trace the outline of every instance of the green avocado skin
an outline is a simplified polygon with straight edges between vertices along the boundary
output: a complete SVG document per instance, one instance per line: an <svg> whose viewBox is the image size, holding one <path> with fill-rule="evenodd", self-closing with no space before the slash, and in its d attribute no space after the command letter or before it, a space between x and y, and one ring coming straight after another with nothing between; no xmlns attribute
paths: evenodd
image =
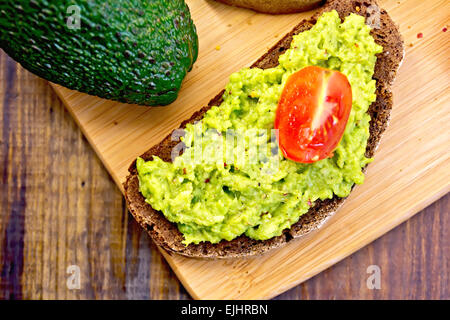
<svg viewBox="0 0 450 320"><path fill-rule="evenodd" d="M56 1L36 0L2 0L0 4L0 47L25 68L41 77L65 87L101 97L128 103L153 106L170 104L176 99L183 80L197 58L198 52L198 37L187 4L182 0L60 0ZM79 28L69 28L68 18L79 12Z"/></svg>

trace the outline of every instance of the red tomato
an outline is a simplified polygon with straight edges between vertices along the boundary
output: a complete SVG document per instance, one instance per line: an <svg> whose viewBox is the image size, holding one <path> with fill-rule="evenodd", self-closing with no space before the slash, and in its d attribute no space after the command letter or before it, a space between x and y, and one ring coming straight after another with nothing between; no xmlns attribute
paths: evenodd
<svg viewBox="0 0 450 320"><path fill-rule="evenodd" d="M340 72L310 65L291 75L288 79L281 95L276 114L274 126L277 130L279 146L285 157L294 161L305 163L309 163L333 156L333 152L341 140L348 120L352 105L352 92L351 87L345 75Z"/></svg>

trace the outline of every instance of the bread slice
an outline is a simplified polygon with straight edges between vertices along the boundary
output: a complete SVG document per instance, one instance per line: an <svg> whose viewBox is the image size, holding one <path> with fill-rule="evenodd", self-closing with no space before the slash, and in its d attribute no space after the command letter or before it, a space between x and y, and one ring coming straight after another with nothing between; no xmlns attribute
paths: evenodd
<svg viewBox="0 0 450 320"><path fill-rule="evenodd" d="M263 13L278 14L300 12L307 11L317 7L325 1L323 0L257 0L216 0L226 4L239 7L251 9Z"/></svg>
<svg viewBox="0 0 450 320"><path fill-rule="evenodd" d="M264 241L252 239L243 235L231 241L223 240L216 244L205 242L186 246L182 243L183 237L176 225L168 221L161 212L156 211L146 202L139 190L139 183L134 160L129 169L129 175L124 185L126 199L129 210L142 227L146 229L154 241L170 253L175 253L190 257L207 258L227 258L249 256L263 253L271 249L279 247L294 239L304 235L318 228L341 206L345 199L337 197L323 201L317 200L314 206L295 223L290 229L286 229L281 235ZM288 49L292 40L292 36L309 29L315 24L317 18L325 11L336 10L342 19L351 13L355 13L370 18L379 11L380 23L378 28L373 28L372 33L376 43L382 46L384 50L378 56L373 77L376 81L376 101L370 106L368 111L371 117L370 128L370 136L366 151L366 157L372 157L388 124L391 110L393 103L390 88L393 82L404 55L403 41L396 26L385 10L378 8L376 1L331 0L309 20L304 20L256 62L251 66L266 69L278 65L278 57ZM171 161L171 151L178 141L171 141L171 134L160 143L154 146L141 156L144 160L150 160L155 154L165 161ZM191 118L181 123L180 128L184 128L186 124L201 120L204 114L213 106L219 105L222 100L223 90L203 108L193 114Z"/></svg>

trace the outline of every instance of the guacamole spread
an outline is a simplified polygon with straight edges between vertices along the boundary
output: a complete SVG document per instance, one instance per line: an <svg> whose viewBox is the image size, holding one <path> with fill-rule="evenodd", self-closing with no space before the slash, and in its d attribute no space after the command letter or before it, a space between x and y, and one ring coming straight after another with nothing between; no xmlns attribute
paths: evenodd
<svg viewBox="0 0 450 320"><path fill-rule="evenodd" d="M375 101L375 82L372 78L377 55L383 48L376 44L362 16L351 14L341 23L336 10L322 15L311 29L294 36L290 49L279 57L279 66L270 69L246 68L231 75L220 106L211 108L200 122L186 126L182 140L184 149L175 155L172 162L165 162L155 156L149 161L137 158L137 167L141 193L153 208L162 212L167 219L176 224L183 235L185 245L206 241L217 243L223 239L231 240L243 234L253 239L264 240L280 235L284 229L289 228L319 199L324 200L335 196L346 197L354 184L361 184L364 179L362 168L372 160L364 157L369 133L370 116L366 113L371 103ZM285 159L277 146L276 136L273 132L275 113L280 95L287 79L292 73L311 65L337 70L345 74L351 84L353 100L351 113L343 136L332 157L312 163L304 164Z"/></svg>

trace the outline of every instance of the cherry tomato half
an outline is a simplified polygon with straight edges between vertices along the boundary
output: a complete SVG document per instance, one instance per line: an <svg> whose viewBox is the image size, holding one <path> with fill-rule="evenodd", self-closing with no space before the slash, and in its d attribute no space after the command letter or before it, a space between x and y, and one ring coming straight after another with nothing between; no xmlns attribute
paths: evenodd
<svg viewBox="0 0 450 320"><path fill-rule="evenodd" d="M352 90L349 82L345 75L339 72L315 66L309 66L300 70L289 77L282 92L276 113L274 126L277 130L279 146L285 157L294 161L304 163L309 163L333 156L333 152L342 138L350 113L352 105Z"/></svg>

